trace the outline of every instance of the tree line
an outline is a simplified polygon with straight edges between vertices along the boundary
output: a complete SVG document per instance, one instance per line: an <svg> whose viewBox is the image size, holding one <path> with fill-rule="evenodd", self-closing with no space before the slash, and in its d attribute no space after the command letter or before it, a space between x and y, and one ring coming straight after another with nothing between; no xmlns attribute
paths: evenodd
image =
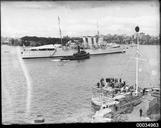
<svg viewBox="0 0 161 128"><path fill-rule="evenodd" d="M69 37L67 36L62 38L62 40L59 38L44 37L30 36L25 36L18 39L10 38L9 45L18 46L38 46L50 44L60 44L65 45L70 41L76 43L81 43L83 42L83 38L79 37ZM103 36L103 40L108 43L114 43L123 44L127 44L136 43L136 39L132 36L128 36L118 35L114 34L116 35L107 35ZM145 35L146 36L142 36L144 37L140 39L140 44L145 45L159 45L160 43L159 37L153 37L149 35ZM1 39L1 43L3 44L3 42Z"/></svg>
<svg viewBox="0 0 161 128"><path fill-rule="evenodd" d="M29 46L37 46L51 44L58 44L67 45L65 44L69 41L75 42L75 40L78 40L80 42L84 41L81 39L83 38L75 37L70 38L72 37L63 37L62 39L58 38L52 38L48 37L50 38L43 37L29 36L25 36L21 38L21 41L22 45Z"/></svg>

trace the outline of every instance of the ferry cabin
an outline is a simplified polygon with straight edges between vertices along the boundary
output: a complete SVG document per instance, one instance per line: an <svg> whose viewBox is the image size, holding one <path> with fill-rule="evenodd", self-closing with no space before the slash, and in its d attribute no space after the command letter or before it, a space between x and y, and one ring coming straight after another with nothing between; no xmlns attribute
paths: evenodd
<svg viewBox="0 0 161 128"><path fill-rule="evenodd" d="M28 48L24 48L22 52L21 51L22 58L31 58L46 57L53 56L55 54L56 50L56 46L52 45L45 45L41 46Z"/></svg>

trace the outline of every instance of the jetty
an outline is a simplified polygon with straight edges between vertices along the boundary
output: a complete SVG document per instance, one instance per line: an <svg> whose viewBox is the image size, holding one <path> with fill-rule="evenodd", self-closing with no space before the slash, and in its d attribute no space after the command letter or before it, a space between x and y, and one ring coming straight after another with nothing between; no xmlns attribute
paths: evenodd
<svg viewBox="0 0 161 128"><path fill-rule="evenodd" d="M142 102L137 106L136 106L132 112L133 113L127 114L125 114L127 120L125 121L130 122L134 122L139 121L137 122L146 121L155 121L153 120L157 121L154 119L154 115L158 116L157 112L156 114L152 114L148 115L148 111L152 106L149 105L151 104L149 103L154 102L155 98L149 94L142 97ZM142 109L143 113L142 112L142 117L140 117L140 113L139 110ZM156 102L155 104L157 104ZM156 111L156 108L155 109Z"/></svg>

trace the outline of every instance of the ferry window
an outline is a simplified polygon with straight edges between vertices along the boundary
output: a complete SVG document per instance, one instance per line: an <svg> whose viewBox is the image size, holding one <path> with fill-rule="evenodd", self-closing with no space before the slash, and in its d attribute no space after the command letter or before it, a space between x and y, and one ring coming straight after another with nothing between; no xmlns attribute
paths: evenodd
<svg viewBox="0 0 161 128"><path fill-rule="evenodd" d="M31 49L31 51L36 51L38 49Z"/></svg>
<svg viewBox="0 0 161 128"><path fill-rule="evenodd" d="M46 49L38 49L41 51L48 50Z"/></svg>
<svg viewBox="0 0 161 128"><path fill-rule="evenodd" d="M155 91L158 92L160 91L156 89Z"/></svg>
<svg viewBox="0 0 161 128"><path fill-rule="evenodd" d="M47 49L50 50L56 50L54 49Z"/></svg>
<svg viewBox="0 0 161 128"><path fill-rule="evenodd" d="M115 101L120 101L117 99L115 99Z"/></svg>
<svg viewBox="0 0 161 128"><path fill-rule="evenodd" d="M116 112L118 109L117 105L115 108Z"/></svg>

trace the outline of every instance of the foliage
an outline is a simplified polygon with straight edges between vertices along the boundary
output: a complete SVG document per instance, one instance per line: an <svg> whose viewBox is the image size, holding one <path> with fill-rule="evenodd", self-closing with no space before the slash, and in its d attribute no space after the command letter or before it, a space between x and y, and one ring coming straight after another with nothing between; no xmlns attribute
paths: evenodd
<svg viewBox="0 0 161 128"><path fill-rule="evenodd" d="M78 37L72 37L74 38L67 37L63 37L62 40L59 38L50 38L40 37L32 36L34 37L28 36L23 37L21 38L22 44L24 44L26 46L37 46L51 44L61 44L62 42L62 45L66 45L68 41L72 40L70 41L75 42L75 40L79 40L77 41L82 42L82 39Z"/></svg>

